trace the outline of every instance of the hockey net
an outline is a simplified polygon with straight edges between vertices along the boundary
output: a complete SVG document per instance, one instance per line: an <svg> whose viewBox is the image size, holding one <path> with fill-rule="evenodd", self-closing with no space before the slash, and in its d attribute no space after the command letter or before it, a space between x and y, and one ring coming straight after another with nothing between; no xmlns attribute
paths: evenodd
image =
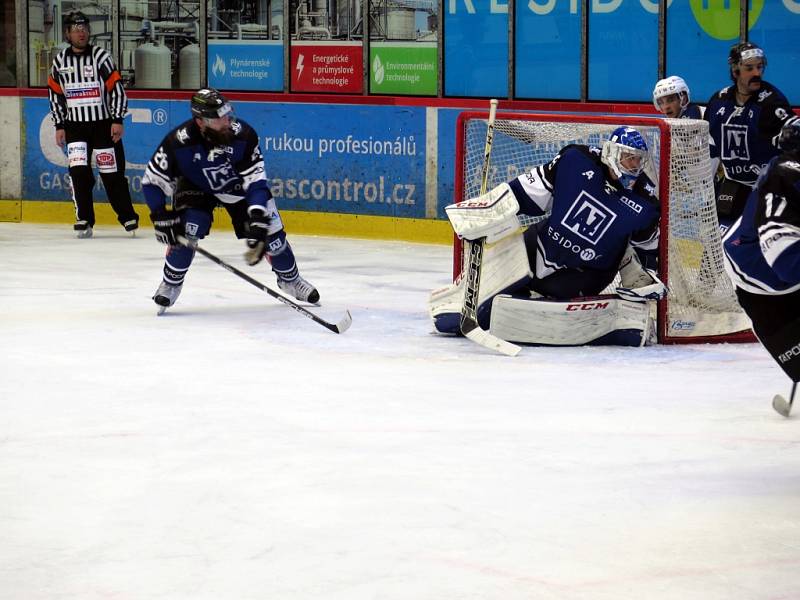
<svg viewBox="0 0 800 600"><path fill-rule="evenodd" d="M487 190L536 166L548 162L567 144L581 144L601 146L613 130L622 125L635 127L645 137L651 155L648 164L648 175L656 183L657 193L662 206L659 274L670 290L667 297L658 303L658 342L663 343L682 343L754 341L749 320L738 305L732 284L724 271L721 237L716 213L712 174L708 151L708 125L705 121L636 117L536 114L499 112L496 118ZM464 112L458 118L455 201L473 198L479 195L488 113ZM462 271L463 245L456 239L454 251L454 278Z"/></svg>

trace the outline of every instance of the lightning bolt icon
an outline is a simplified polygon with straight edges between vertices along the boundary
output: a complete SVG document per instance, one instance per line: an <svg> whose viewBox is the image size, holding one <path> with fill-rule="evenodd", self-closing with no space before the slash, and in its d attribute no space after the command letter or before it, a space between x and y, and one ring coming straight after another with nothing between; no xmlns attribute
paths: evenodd
<svg viewBox="0 0 800 600"><path fill-rule="evenodd" d="M298 75L298 80L300 79L302 72L304 68L303 62L304 58L304 56L301 52L299 55L298 53L298 58L296 64L296 68Z"/></svg>

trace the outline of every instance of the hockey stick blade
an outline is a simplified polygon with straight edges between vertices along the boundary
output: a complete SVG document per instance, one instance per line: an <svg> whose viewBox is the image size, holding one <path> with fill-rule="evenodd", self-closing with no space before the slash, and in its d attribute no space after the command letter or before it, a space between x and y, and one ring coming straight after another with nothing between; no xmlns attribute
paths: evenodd
<svg viewBox="0 0 800 600"><path fill-rule="evenodd" d="M477 344L500 353L504 355L512 357L517 355L522 348L495 336L489 332L482 329L475 323L473 328L470 329L468 323L462 324L462 333L469 339Z"/></svg>
<svg viewBox="0 0 800 600"><path fill-rule="evenodd" d="M287 306L293 310L321 325L331 331L338 334L345 332L350 326L352 322L352 317L348 309L343 318L336 323L328 322L282 294L276 291L224 261L218 257L183 236L178 236L178 240L181 244L192 248L197 252L223 268L254 286L260 289Z"/></svg>
<svg viewBox="0 0 800 600"><path fill-rule="evenodd" d="M780 394L776 394L773 399L772 404L773 409L784 417L789 418L793 404L797 383L794 381L792 388L790 398L788 401Z"/></svg>

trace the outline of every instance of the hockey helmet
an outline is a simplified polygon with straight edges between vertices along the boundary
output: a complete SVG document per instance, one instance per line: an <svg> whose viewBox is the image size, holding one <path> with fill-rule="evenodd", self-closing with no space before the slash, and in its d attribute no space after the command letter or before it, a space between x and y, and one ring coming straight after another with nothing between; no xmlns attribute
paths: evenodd
<svg viewBox="0 0 800 600"><path fill-rule="evenodd" d="M633 182L645 169L648 157L648 147L641 133L632 127L619 127L612 132L610 138L604 142L601 155L601 160L622 182L625 187L629 187ZM633 156L641 157L638 166L625 167L621 162Z"/></svg>
<svg viewBox="0 0 800 600"><path fill-rule="evenodd" d="M732 46L729 53L728 62L731 73L731 78L735 81L734 71L737 71L741 64L745 61L753 59L762 59L764 68L767 66L767 58L763 49L757 45L751 42L741 42Z"/></svg>
<svg viewBox="0 0 800 600"><path fill-rule="evenodd" d="M212 88L205 88L197 91L191 98L191 111L194 117L211 119L223 117L232 113L232 109L231 105L225 97L218 91Z"/></svg>
<svg viewBox="0 0 800 600"><path fill-rule="evenodd" d="M783 126L780 133L779 140L779 147L783 152L798 155L800 156L800 120L794 119Z"/></svg>
<svg viewBox="0 0 800 600"><path fill-rule="evenodd" d="M90 28L90 22L87 16L83 13L79 11L72 11L64 17L63 23L65 31L69 31L72 26L83 25L89 32Z"/></svg>
<svg viewBox="0 0 800 600"><path fill-rule="evenodd" d="M657 82L653 92L653 103L656 109L660 110L658 103L658 99L675 94L679 95L681 100L681 108L685 108L690 103L690 91L684 79L678 76L670 76Z"/></svg>

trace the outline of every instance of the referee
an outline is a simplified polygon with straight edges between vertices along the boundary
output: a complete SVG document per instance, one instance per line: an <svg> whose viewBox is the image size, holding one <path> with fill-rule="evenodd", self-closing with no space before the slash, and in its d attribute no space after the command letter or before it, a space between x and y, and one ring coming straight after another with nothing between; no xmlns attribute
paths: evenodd
<svg viewBox="0 0 800 600"><path fill-rule="evenodd" d="M124 229L135 234L139 218L133 207L127 179L125 175L125 156L121 139L123 134L123 119L127 112L127 98L120 76L107 50L89 43L90 25L88 18L81 12L71 12L64 20L65 36L70 45L55 55L48 82L51 113L56 128L55 141L62 148L66 145L76 219L74 227L78 238L90 238L95 221L92 192L95 182L92 170L92 159L94 159L111 205Z"/></svg>

